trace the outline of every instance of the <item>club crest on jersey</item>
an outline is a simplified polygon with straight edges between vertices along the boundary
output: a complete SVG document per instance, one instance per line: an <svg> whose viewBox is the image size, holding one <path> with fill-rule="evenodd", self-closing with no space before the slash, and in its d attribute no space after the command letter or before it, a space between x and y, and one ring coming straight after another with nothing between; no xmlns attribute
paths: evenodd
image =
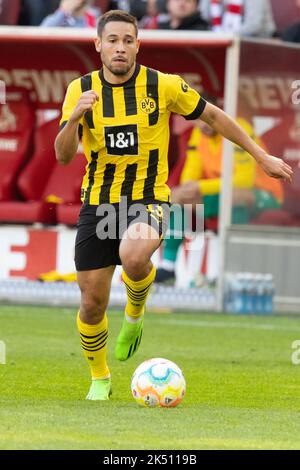
<svg viewBox="0 0 300 470"><path fill-rule="evenodd" d="M152 98L148 96L147 96L140 101L140 106L142 111L147 114L150 114L156 111L157 105L156 106L156 101Z"/></svg>

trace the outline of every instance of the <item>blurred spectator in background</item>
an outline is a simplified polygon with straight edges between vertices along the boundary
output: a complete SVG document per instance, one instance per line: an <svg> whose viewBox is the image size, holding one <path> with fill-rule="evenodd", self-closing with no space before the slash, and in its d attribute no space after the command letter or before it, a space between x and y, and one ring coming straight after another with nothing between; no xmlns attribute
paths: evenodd
<svg viewBox="0 0 300 470"><path fill-rule="evenodd" d="M166 9L168 14L168 18L163 18L159 15L154 18L147 26L147 28L152 29L184 30L206 30L210 29L208 22L202 18L201 14L198 8L199 0L167 0L166 5Z"/></svg>
<svg viewBox="0 0 300 470"><path fill-rule="evenodd" d="M108 10L116 9L123 10L129 12L130 12L130 0L110 0L108 3ZM139 0L138 3L144 3L143 0Z"/></svg>
<svg viewBox="0 0 300 470"><path fill-rule="evenodd" d="M200 10L204 18L209 21L213 30L217 32L232 32L245 37L253 36L258 37L271 37L276 33L276 28L273 16L272 8L270 0L201 0L200 6Z"/></svg>
<svg viewBox="0 0 300 470"><path fill-rule="evenodd" d="M139 25L141 28L152 29L157 29L157 25L158 21L162 22L167 21L169 17L166 6L167 0L142 0L144 1L131 0L131 14L137 17L139 21Z"/></svg>
<svg viewBox="0 0 300 470"><path fill-rule="evenodd" d="M16 25L18 22L18 20L20 12L20 0L0 0L0 25Z"/></svg>
<svg viewBox="0 0 300 470"><path fill-rule="evenodd" d="M39 26L44 18L48 15L52 13L57 8L59 4L59 0L21 0L21 8L19 22L20 25Z"/></svg>
<svg viewBox="0 0 300 470"><path fill-rule="evenodd" d="M282 32L281 36L284 41L294 42L296 43L300 43L300 18L297 22L288 27ZM300 10L300 0L296 0L296 4L299 8Z"/></svg>
<svg viewBox="0 0 300 470"><path fill-rule="evenodd" d="M142 20L141 25L142 26L149 21L152 17L155 17L159 14L166 12L166 0L111 0L109 3L109 9L119 9L124 10L136 17L138 21Z"/></svg>
<svg viewBox="0 0 300 470"><path fill-rule="evenodd" d="M82 28L91 27L93 28L96 27L97 19L101 13L100 9L92 7L93 2L89 0L61 0L59 7L53 14L46 17L41 24L41 26L46 27L78 27Z"/></svg>

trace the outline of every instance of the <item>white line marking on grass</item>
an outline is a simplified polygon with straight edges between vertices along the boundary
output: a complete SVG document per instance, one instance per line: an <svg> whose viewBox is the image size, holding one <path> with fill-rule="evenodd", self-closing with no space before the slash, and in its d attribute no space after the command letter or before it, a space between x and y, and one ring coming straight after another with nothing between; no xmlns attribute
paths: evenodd
<svg viewBox="0 0 300 470"><path fill-rule="evenodd" d="M289 331L291 332L300 331L300 328L284 327L285 326L266 324L257 324L245 323L231 322L195 321L185 320L167 319L163 321L155 319L154 323L155 322L161 324L165 324L167 323L172 325L185 326L189 327L193 326L194 327L218 328L247 329L266 330L275 331L273 330L284 331Z"/></svg>

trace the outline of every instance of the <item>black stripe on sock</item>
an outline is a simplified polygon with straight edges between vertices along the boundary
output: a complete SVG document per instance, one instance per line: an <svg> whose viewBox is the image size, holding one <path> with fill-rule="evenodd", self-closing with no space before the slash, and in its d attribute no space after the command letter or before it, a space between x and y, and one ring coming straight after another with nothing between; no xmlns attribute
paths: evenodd
<svg viewBox="0 0 300 470"><path fill-rule="evenodd" d="M148 294L148 293L141 297L142 296L138 296L134 295L127 291L127 294L128 298L137 302L143 302L146 298Z"/></svg>
<svg viewBox="0 0 300 470"><path fill-rule="evenodd" d="M83 349L89 352L96 352L102 349L103 349L104 346L105 348L106 343L97 349L93 350L86 348L83 346L82 345L82 349Z"/></svg>
<svg viewBox="0 0 300 470"><path fill-rule="evenodd" d="M101 349L106 346L107 343L105 341L105 343L97 345L97 347L93 348L89 348L83 345L81 345L82 349L85 349L83 350L88 351L92 353L95 352L99 351Z"/></svg>
<svg viewBox="0 0 300 470"><path fill-rule="evenodd" d="M129 298L138 302L143 302L146 298L148 294L148 290L144 295L141 296L135 295L131 293L127 290L127 295Z"/></svg>
<svg viewBox="0 0 300 470"><path fill-rule="evenodd" d="M150 287L146 290L140 293L136 293L133 291L128 287L126 287L126 289L128 293L128 294L133 295L133 296L142 298L146 296L151 286L148 286Z"/></svg>
<svg viewBox="0 0 300 470"><path fill-rule="evenodd" d="M139 291L132 289L124 280L124 282L126 286L127 291L132 295L137 296L141 296L141 297L146 295L147 294L147 290L149 290L152 285L152 282L145 288L143 290Z"/></svg>
<svg viewBox="0 0 300 470"><path fill-rule="evenodd" d="M92 336L85 335L80 332L80 336L85 337L83 338L88 338L93 339L98 337L104 333L108 332L106 331L108 330L104 330L102 331L96 335Z"/></svg>
<svg viewBox="0 0 300 470"><path fill-rule="evenodd" d="M108 163L106 166L104 173L104 177L103 182L101 188L100 195L99 204L108 203L110 202L110 195L111 187L113 183L115 171L116 170L116 166L117 165Z"/></svg>
<svg viewBox="0 0 300 470"><path fill-rule="evenodd" d="M143 291L139 292L140 291L136 291L132 289L128 286L126 284L126 289L133 295L137 296L141 296L146 295L147 292L150 288L152 284L151 282L151 285L146 288L148 289L143 289Z"/></svg>
<svg viewBox="0 0 300 470"><path fill-rule="evenodd" d="M92 346L87 345L81 342L82 347L86 348L88 350L93 351L101 345L105 345L107 342L108 334L107 336L97 342L98 343Z"/></svg>
<svg viewBox="0 0 300 470"><path fill-rule="evenodd" d="M134 293L138 293L140 294L147 290L152 285L152 281L143 289L141 290L133 289L129 284L124 281L125 285L129 288L128 289Z"/></svg>
<svg viewBox="0 0 300 470"><path fill-rule="evenodd" d="M100 340L106 336L108 336L108 331L106 331L100 336L99 334L99 337L94 341L88 341L84 340L81 336L81 341L87 345L91 345L98 342Z"/></svg>

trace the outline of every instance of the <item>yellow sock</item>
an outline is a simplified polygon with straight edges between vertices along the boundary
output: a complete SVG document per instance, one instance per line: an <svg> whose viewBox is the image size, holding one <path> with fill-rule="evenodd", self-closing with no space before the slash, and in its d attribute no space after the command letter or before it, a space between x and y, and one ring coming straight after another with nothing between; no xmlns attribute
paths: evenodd
<svg viewBox="0 0 300 470"><path fill-rule="evenodd" d="M107 352L108 322L106 312L103 319L99 324L93 325L86 324L81 321L79 312L78 311L77 324L80 335L81 342L83 353L90 367L92 378L97 379L108 378L110 375L106 360Z"/></svg>
<svg viewBox="0 0 300 470"><path fill-rule="evenodd" d="M155 278L156 273L156 269L153 264L151 271L148 276L144 279L139 281L132 281L123 270L122 274L122 278L125 284L127 293L127 302L125 310L128 316L134 319L138 319L143 313L146 300L152 284Z"/></svg>

